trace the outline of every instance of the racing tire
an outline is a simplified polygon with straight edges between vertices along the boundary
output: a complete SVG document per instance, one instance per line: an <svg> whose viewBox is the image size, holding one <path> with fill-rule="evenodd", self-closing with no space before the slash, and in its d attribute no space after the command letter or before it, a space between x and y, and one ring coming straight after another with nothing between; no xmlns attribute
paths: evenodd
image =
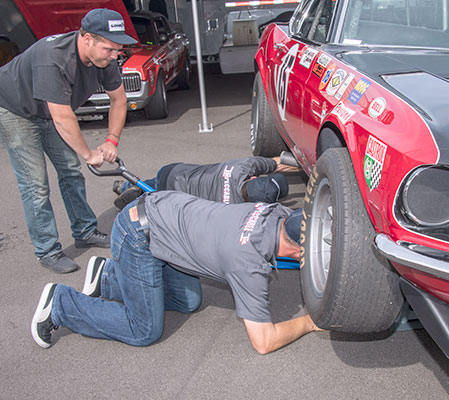
<svg viewBox="0 0 449 400"><path fill-rule="evenodd" d="M399 276L386 259L375 253L372 244L376 233L367 213L358 185L350 157L346 148L333 148L327 150L318 160L309 179L304 200L303 219L301 227L301 287L307 309L316 325L323 329L357 333L379 332L388 329L394 322L400 311L404 301L399 285Z"/></svg>
<svg viewBox="0 0 449 400"><path fill-rule="evenodd" d="M251 148L253 156L274 157L279 156L284 151L290 151L282 139L274 123L272 114L271 114L260 74L260 72L257 72L253 86L252 99L252 110L251 117L250 140Z"/></svg>
<svg viewBox="0 0 449 400"><path fill-rule="evenodd" d="M158 75L155 92L150 101L144 108L144 114L147 119L165 119L168 115L168 109L166 89L164 80L163 73L159 73Z"/></svg>
<svg viewBox="0 0 449 400"><path fill-rule="evenodd" d="M187 54L184 61L182 69L179 74L177 78L177 81L178 89L182 90L186 90L190 89L191 85L191 64L190 59L188 54Z"/></svg>

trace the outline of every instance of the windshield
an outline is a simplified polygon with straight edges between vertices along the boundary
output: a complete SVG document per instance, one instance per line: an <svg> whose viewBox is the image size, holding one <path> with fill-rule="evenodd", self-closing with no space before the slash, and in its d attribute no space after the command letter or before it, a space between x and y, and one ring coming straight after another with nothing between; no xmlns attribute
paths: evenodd
<svg viewBox="0 0 449 400"><path fill-rule="evenodd" d="M362 44L388 46L404 46L449 49L449 0L349 0L342 30L339 42L345 44Z"/></svg>

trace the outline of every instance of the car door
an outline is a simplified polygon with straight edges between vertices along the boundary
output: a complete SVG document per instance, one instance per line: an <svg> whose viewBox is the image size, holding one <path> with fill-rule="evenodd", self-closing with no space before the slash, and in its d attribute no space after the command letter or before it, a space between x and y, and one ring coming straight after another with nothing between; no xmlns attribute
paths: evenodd
<svg viewBox="0 0 449 400"><path fill-rule="evenodd" d="M294 150L297 156L305 165L312 166L316 157L316 142L320 126L327 111L327 104L319 86L324 78L326 83L332 75L330 68L331 57L324 52L322 48L326 41L336 2L332 0L310 0L304 2L301 7L297 10L290 21L288 39L284 53L277 61L278 72L274 74L274 87L278 109L278 122L283 132L294 145Z"/></svg>

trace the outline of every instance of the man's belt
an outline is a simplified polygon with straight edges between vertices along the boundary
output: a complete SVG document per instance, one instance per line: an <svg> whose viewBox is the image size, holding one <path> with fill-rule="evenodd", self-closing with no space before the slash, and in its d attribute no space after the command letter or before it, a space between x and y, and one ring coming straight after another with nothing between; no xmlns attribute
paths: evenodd
<svg viewBox="0 0 449 400"><path fill-rule="evenodd" d="M145 209L145 200L147 196L143 195L138 199L137 204L137 210L138 218L140 225L144 228L143 232L148 240L149 240L149 222Z"/></svg>

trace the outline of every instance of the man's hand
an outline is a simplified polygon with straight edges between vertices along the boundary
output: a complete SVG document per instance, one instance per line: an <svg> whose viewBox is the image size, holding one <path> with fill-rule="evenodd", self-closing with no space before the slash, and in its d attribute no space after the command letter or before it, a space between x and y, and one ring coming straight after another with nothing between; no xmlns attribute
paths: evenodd
<svg viewBox="0 0 449 400"><path fill-rule="evenodd" d="M97 150L102 152L104 157L104 160L109 162L110 163L114 163L116 159L118 154L118 150L116 146L112 143L110 142L106 142L97 147Z"/></svg>
<svg viewBox="0 0 449 400"><path fill-rule="evenodd" d="M104 153L101 151L97 149L98 150L92 150L89 157L85 159L86 163L92 165L97 168L101 167L104 161Z"/></svg>
<svg viewBox="0 0 449 400"><path fill-rule="evenodd" d="M293 166L282 164L280 162L280 157L273 157L273 160L276 161L277 165L275 172L296 172L301 171L301 168L300 168Z"/></svg>

